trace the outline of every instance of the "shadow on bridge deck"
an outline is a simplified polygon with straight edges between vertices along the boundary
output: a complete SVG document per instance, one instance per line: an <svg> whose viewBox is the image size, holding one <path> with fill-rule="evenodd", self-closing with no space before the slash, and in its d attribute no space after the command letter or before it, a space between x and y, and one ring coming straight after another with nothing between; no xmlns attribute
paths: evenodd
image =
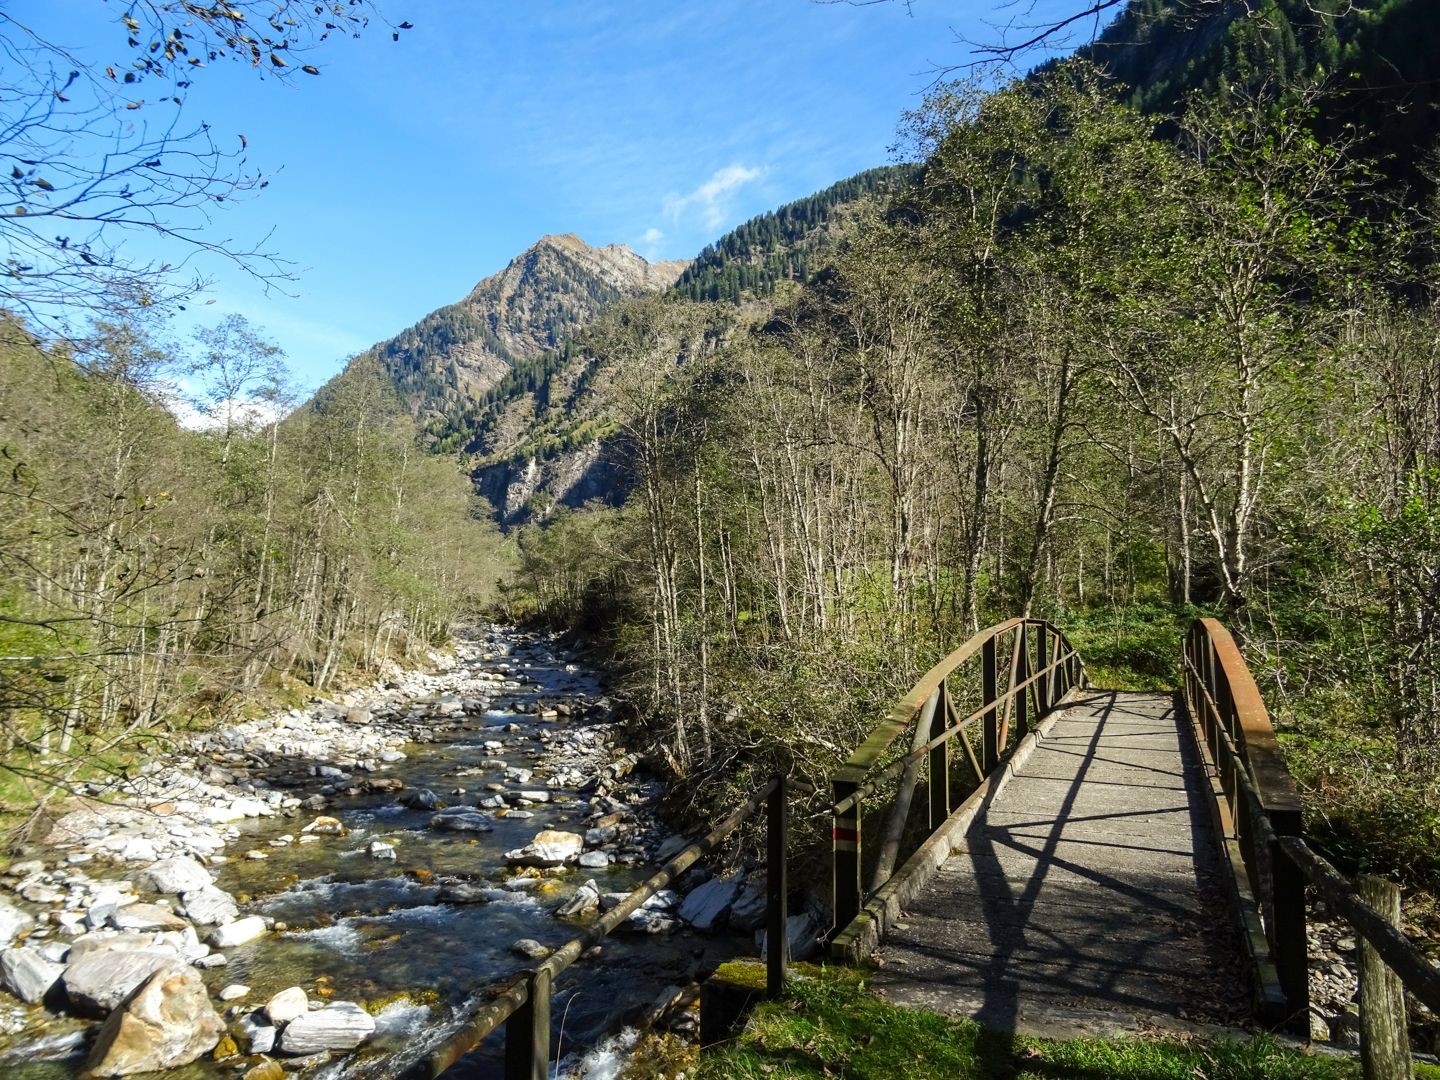
<svg viewBox="0 0 1440 1080"><path fill-rule="evenodd" d="M881 948L874 987L893 1001L973 1017L993 1029L1059 1037L1236 1022L1249 1014L1239 975L1239 942L1231 926L1206 800L1211 796L1202 763L1171 695L1093 690L1060 714L1023 769L995 802L978 814L957 851L891 929Z"/></svg>

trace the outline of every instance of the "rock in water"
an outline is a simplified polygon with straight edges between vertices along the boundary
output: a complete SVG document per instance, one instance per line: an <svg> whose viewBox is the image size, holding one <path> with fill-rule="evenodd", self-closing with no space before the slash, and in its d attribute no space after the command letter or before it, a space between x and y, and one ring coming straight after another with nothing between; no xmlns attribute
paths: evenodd
<svg viewBox="0 0 1440 1080"><path fill-rule="evenodd" d="M280 1033L279 1048L281 1052L290 1055L301 1056L328 1050L350 1050L360 1045L375 1032L375 1020L357 1004L352 1002L335 1002L322 1009L306 1013L291 1020Z"/></svg>
<svg viewBox="0 0 1440 1080"><path fill-rule="evenodd" d="M263 1008L263 1012L272 1024L278 1027L300 1016L305 1015L309 1010L308 997L303 987L293 986L273 995Z"/></svg>
<svg viewBox="0 0 1440 1080"><path fill-rule="evenodd" d="M210 873L195 860L185 857L174 857L153 863L138 875L139 884L161 894L178 894L202 889L212 884Z"/></svg>
<svg viewBox="0 0 1440 1080"><path fill-rule="evenodd" d="M167 909L154 904L137 903L118 908L108 916L108 923L116 929L123 931L147 931L158 930L163 931L184 930L190 925Z"/></svg>
<svg viewBox="0 0 1440 1080"><path fill-rule="evenodd" d="M8 991L29 1004L41 1003L64 974L64 965L47 960L38 950L30 948L12 948L0 955L0 980Z"/></svg>
<svg viewBox="0 0 1440 1080"><path fill-rule="evenodd" d="M600 894L598 888L593 880L589 880L576 890L572 897L556 910L557 917L566 918L585 918L599 911L600 904Z"/></svg>
<svg viewBox="0 0 1440 1080"><path fill-rule="evenodd" d="M557 867L576 860L584 849L584 837L578 834L555 830L544 830L536 834L530 845L506 852L504 857L512 866Z"/></svg>
<svg viewBox="0 0 1440 1080"><path fill-rule="evenodd" d="M442 811L434 815L429 822L429 828L441 831L468 832L491 832L495 826L487 815L466 807L458 807L451 810Z"/></svg>
<svg viewBox="0 0 1440 1080"><path fill-rule="evenodd" d="M113 1077L178 1068L197 1059L218 1045L226 1027L211 1005L203 981L194 969L173 963L156 971L102 1024L87 1062L87 1075Z"/></svg>
<svg viewBox="0 0 1440 1080"><path fill-rule="evenodd" d="M404 794L399 801L403 805L414 810L433 811L439 808L440 802L439 798L432 789L422 788Z"/></svg>
<svg viewBox="0 0 1440 1080"><path fill-rule="evenodd" d="M177 965L179 958L173 949L157 949L153 951L102 951L85 954L68 965L63 976L64 987L72 1009L80 1015L103 1017L115 1009L134 991L160 970Z"/></svg>
<svg viewBox="0 0 1440 1080"><path fill-rule="evenodd" d="M182 898L184 914L194 922L201 925L217 926L233 921L238 917L239 909L233 897L228 893L214 886L208 885L201 889L184 893Z"/></svg>
<svg viewBox="0 0 1440 1080"><path fill-rule="evenodd" d="M9 945L20 933L33 925L35 921L32 916L16 907L4 899L0 899L0 945Z"/></svg>
<svg viewBox="0 0 1440 1080"><path fill-rule="evenodd" d="M720 927L731 909L741 889L742 876L737 874L728 878L717 878L704 883L689 894L679 908L679 916L697 930L703 932L710 932Z"/></svg>
<svg viewBox="0 0 1440 1080"><path fill-rule="evenodd" d="M248 916L216 928L209 937L210 943L218 948L230 948L244 944L264 935L268 931L264 919L259 916Z"/></svg>

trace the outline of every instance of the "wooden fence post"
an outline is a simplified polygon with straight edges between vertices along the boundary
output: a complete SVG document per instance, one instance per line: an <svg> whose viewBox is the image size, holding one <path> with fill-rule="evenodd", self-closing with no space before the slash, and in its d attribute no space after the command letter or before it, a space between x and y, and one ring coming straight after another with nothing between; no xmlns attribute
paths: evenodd
<svg viewBox="0 0 1440 1080"><path fill-rule="evenodd" d="M992 635L982 645L982 704L990 707L982 719L982 767L987 775L995 768L999 755L999 711L994 706L997 696L997 656L995 639Z"/></svg>
<svg viewBox="0 0 1440 1080"><path fill-rule="evenodd" d="M857 799L847 810L832 814L832 902L835 922L834 931L840 931L856 918L860 911L862 890L861 873L861 824L862 800ZM859 777L842 779L838 773L832 781L832 804L838 804L853 795L863 778L863 772Z"/></svg>
<svg viewBox="0 0 1440 1080"><path fill-rule="evenodd" d="M787 781L783 775L777 777L775 788L769 797L767 831L767 996L778 997L783 993L788 959L788 888L786 855L788 826Z"/></svg>
<svg viewBox="0 0 1440 1080"><path fill-rule="evenodd" d="M526 1003L509 1017L505 1026L505 1053L504 1080L546 1080L549 1074L551 977L548 970L542 967L528 975L529 988Z"/></svg>
<svg viewBox="0 0 1440 1080"><path fill-rule="evenodd" d="M1414 1076L1408 1036L1404 989L1398 977L1388 968L1375 950L1364 937L1360 935L1360 1042L1364 1080L1395 1080ZM1401 900L1399 887L1378 877L1366 875L1357 879L1360 898L1398 929L1400 923Z"/></svg>
<svg viewBox="0 0 1440 1080"><path fill-rule="evenodd" d="M1286 999L1287 1025L1298 1034L1309 1035L1309 1014L1308 948L1306 930L1305 883L1303 874L1277 841L1271 848L1271 892L1267 918L1270 924L1270 938L1281 987ZM1271 812L1271 820L1278 837L1301 835L1301 824L1299 811L1276 811Z"/></svg>

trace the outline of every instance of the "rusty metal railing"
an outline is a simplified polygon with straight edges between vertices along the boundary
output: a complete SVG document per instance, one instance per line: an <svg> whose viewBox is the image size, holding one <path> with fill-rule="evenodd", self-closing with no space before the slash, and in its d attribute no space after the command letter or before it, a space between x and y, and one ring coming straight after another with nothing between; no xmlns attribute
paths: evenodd
<svg viewBox="0 0 1440 1080"><path fill-rule="evenodd" d="M696 843L689 845L581 934L556 950L540 964L505 981L487 1001L476 1006L470 1016L429 1056L402 1073L403 1080L434 1080L504 1025L504 1080L545 1080L550 1071L550 997L555 980L590 948L597 944L655 895L701 858L717 849L738 827L763 807L767 810L767 996L776 997L783 992L788 961L787 918L787 892L788 782L785 776L776 776Z"/></svg>
<svg viewBox="0 0 1440 1080"><path fill-rule="evenodd" d="M952 744L959 746L977 784L982 784L1002 760L1012 733L1023 740L1032 724L1054 708L1071 689L1088 685L1082 659L1060 630L1042 619L1014 618L988 627L930 669L894 707L890 714L836 772L832 782L832 851L834 938L856 921L868 897L882 890L893 873L923 760L928 768L929 832L933 834L952 813L950 770ZM868 891L862 876L862 825L864 800L898 776L898 783L882 835ZM978 658L980 707L960 716L951 692L951 679ZM884 767L878 767L895 741L914 725L911 750ZM977 722L981 728L979 752L971 742L967 730ZM1001 675L1009 671L1001 691Z"/></svg>

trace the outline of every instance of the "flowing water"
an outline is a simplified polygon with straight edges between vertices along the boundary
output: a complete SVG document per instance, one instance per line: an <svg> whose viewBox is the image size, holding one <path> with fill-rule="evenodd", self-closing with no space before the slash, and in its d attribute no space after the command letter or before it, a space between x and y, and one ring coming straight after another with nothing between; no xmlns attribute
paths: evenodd
<svg viewBox="0 0 1440 1080"><path fill-rule="evenodd" d="M584 832L588 796L559 787L546 802L494 819L494 831L476 834L430 830L431 812L402 807L393 792L333 799L323 812L340 819L347 832L304 844L271 845L282 836L297 838L314 813L248 820L217 871L217 884L241 898L243 913L269 915L286 929L227 952L229 965L203 973L213 992L233 982L250 986L243 1013L288 986L303 985L313 999L359 1001L378 1013L378 1035L362 1052L308 1071L316 1076L385 1076L396 1068L393 1051L413 1056L444 1033L479 990L529 965L510 948L521 937L555 948L576 935L579 927L550 913L576 886L593 877L601 892L627 891L654 870L642 864L575 870L539 879L529 889L507 889L503 852L526 845L541 828ZM536 701L596 700L602 691L594 675L577 670L549 641L515 636L482 645L530 682L503 688L490 709L436 734L436 741L407 747L407 758L383 771L411 788L430 788L448 802L472 804L503 776L505 765L531 768L548 749L537 737L542 730L558 736L596 722L584 719L540 719L532 710ZM647 1007L663 987L688 981L736 952L736 942L681 932L663 935L611 935L597 957L580 962L558 986L552 1012L563 1052L592 1044ZM80 1024L59 1020L38 1039L0 1053L0 1075L30 1080L77 1076L84 1057ZM444 903L441 882L458 878L486 887L489 903ZM166 1075L188 1077L236 1076L236 1060L222 1065L206 1060ZM489 1075L497 1059L494 1046L465 1064L466 1076ZM368 850L375 840L394 846L395 860L375 859ZM632 785L627 800L659 795L658 783ZM542 788L543 766L530 783L507 787ZM247 850L264 851L264 860L242 858Z"/></svg>

